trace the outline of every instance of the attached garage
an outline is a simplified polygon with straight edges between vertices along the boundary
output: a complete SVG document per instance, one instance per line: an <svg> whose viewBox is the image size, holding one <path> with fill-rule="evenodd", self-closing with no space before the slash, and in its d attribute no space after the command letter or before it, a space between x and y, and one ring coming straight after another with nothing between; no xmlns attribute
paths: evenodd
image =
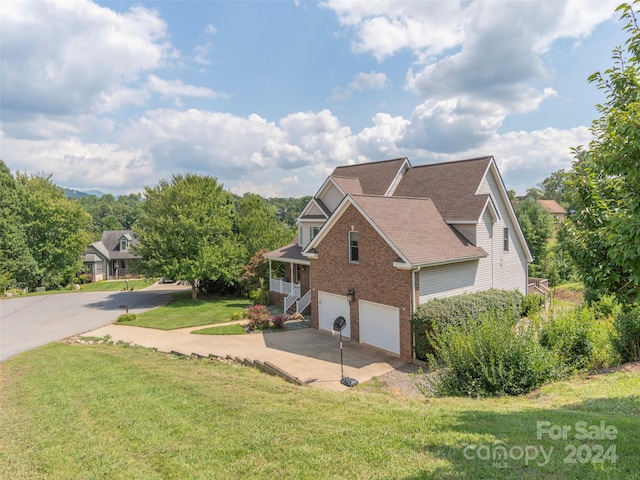
<svg viewBox="0 0 640 480"><path fill-rule="evenodd" d="M318 296L319 328L321 330L325 330L332 331L335 319L340 316L344 317L347 323L346 327L342 332L342 336L349 338L350 336L350 307L346 297L325 292L319 291Z"/></svg>
<svg viewBox="0 0 640 480"><path fill-rule="evenodd" d="M400 355L400 338L399 309L395 307L359 300L359 324L360 342L366 344Z"/></svg>

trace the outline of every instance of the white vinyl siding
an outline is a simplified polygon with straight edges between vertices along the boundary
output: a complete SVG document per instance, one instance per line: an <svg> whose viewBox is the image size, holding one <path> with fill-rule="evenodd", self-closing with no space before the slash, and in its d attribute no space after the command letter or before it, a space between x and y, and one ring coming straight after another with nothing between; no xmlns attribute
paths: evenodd
<svg viewBox="0 0 640 480"><path fill-rule="evenodd" d="M459 232L470 242L475 245L477 240L476 238L477 228L477 224L452 224L451 226L455 228Z"/></svg>
<svg viewBox="0 0 640 480"><path fill-rule="evenodd" d="M311 237L312 229L320 229L324 223L320 221L314 222L305 221L300 223L299 230L299 244L303 249L309 244L312 238Z"/></svg>
<svg viewBox="0 0 640 480"><path fill-rule="evenodd" d="M346 297L346 296L337 295L321 291L318 291L319 327L320 330L332 331L334 322L337 317L343 316L348 324L342 332L342 336L349 338L350 336L350 306Z"/></svg>
<svg viewBox="0 0 640 480"><path fill-rule="evenodd" d="M360 342L364 344L370 345L398 355L400 354L400 339L399 310L398 308L360 300L359 303L359 328Z"/></svg>
<svg viewBox="0 0 640 480"><path fill-rule="evenodd" d="M471 261L425 268L421 269L419 273L419 300L421 304L438 297L445 297L482 290L482 284L478 282L479 260Z"/></svg>
<svg viewBox="0 0 640 480"><path fill-rule="evenodd" d="M489 193L492 198L501 218L500 222L494 224L493 266L493 288L509 290L517 289L526 294L527 284L527 267L526 256L522 245L515 234L516 228L511 219L508 208L498 186L499 179L494 176L493 171L489 170L479 189L479 193ZM508 239L509 245L509 251L504 251L503 229L508 229L509 235ZM489 252L484 246L479 244Z"/></svg>
<svg viewBox="0 0 640 480"><path fill-rule="evenodd" d="M344 196L337 187L332 184L320 199L329 210L333 212L341 202L343 200Z"/></svg>

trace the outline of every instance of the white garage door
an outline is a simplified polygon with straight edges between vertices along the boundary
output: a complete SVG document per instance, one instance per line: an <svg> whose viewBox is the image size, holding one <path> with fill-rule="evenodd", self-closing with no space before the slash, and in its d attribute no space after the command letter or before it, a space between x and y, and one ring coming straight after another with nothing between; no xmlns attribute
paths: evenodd
<svg viewBox="0 0 640 480"><path fill-rule="evenodd" d="M360 342L400 355L400 339L399 316L399 310L398 308L360 300L359 303L359 316Z"/></svg>
<svg viewBox="0 0 640 480"><path fill-rule="evenodd" d="M342 336L349 338L350 336L350 307L346 297L325 292L318 292L319 312L319 329L324 330L332 331L334 322L337 317L343 316L348 324L342 332Z"/></svg>

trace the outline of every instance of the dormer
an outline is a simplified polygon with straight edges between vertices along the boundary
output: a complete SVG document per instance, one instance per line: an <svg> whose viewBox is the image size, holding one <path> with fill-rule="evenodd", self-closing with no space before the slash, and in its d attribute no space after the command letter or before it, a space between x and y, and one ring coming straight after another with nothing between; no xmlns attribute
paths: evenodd
<svg viewBox="0 0 640 480"><path fill-rule="evenodd" d="M119 250L123 252L124 252L128 251L131 244L132 239L133 239L131 235L127 233L127 234L122 235L119 240Z"/></svg>

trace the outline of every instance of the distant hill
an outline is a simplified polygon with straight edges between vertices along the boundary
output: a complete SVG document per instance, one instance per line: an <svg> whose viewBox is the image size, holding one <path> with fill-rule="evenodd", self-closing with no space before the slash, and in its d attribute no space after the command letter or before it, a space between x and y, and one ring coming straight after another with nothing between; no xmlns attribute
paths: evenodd
<svg viewBox="0 0 640 480"><path fill-rule="evenodd" d="M90 190L85 192L68 188L64 188L65 192L65 196L68 198L80 198L92 195L94 195L99 198L105 194L98 190Z"/></svg>

